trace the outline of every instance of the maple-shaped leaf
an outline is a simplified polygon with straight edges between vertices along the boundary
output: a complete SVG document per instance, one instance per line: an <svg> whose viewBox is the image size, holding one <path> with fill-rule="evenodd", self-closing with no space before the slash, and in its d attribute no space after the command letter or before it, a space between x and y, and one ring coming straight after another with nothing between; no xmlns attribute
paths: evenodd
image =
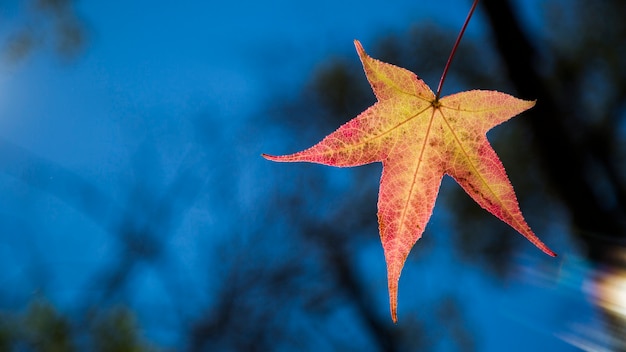
<svg viewBox="0 0 626 352"><path fill-rule="evenodd" d="M262 155L267 159L280 162L311 162L340 167L356 166L374 162L382 162L383 168L378 201L379 230L387 265L390 306L393 322L397 321L397 293L400 274L411 248L421 236L432 213L442 178L447 173L482 207L515 229L540 249L552 257L556 255L532 231L522 216L515 193L502 164L486 137L486 132L495 126L532 107L536 102L523 100L495 91L475 90L458 93L438 99L429 87L411 71L371 58L366 54L359 41L354 41L366 75L378 101L372 106L309 149L289 155L280 156Z"/></svg>

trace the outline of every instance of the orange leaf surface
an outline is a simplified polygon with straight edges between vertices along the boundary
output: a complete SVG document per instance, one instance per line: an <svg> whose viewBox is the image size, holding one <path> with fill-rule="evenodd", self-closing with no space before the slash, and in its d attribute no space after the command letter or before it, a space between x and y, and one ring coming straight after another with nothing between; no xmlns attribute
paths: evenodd
<svg viewBox="0 0 626 352"><path fill-rule="evenodd" d="M359 42L354 43L378 102L310 148L293 154L281 156L262 155L267 159L280 162L310 162L339 167L356 166L374 162L383 162L383 168L378 201L379 230L387 266L391 316L396 323L398 283L401 271L412 247L421 236L431 215L443 175L448 173L482 207L509 225L550 256L556 256L533 232L522 216L514 191L502 163L486 138L486 132L495 126L532 107L536 102L523 100L495 91L475 90L458 93L438 99L425 83L410 71L372 58L367 55Z"/></svg>

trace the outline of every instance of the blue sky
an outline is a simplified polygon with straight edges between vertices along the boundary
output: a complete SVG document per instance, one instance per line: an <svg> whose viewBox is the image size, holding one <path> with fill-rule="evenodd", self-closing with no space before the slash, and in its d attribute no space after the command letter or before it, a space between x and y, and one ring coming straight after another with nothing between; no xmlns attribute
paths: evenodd
<svg viewBox="0 0 626 352"><path fill-rule="evenodd" d="M352 42L354 38L362 41L365 47L387 31L403 32L416 21L429 21L457 29L463 23L470 1L401 1L383 6L375 1L321 1L302 3L284 0L259 3L182 1L175 4L149 1L80 1L77 10L87 25L88 42L84 52L67 65L45 49L18 64L0 66L0 137L58 164L93 183L114 200L123 204L128 183L144 176L146 184L164 185L175 176L171 174L190 153L195 116L207 114L214 123L215 141L224 141L224 136L241 134L252 117L257 117L272 98L296 93L307 81L317 66L331 54L357 59ZM24 185L10 176L2 175L3 212L21 238L8 238L0 248L5 283L22 287L22 295L41 285L56 303L69 304L87 276L114 255L116 245L92 219L56 197ZM551 350L574 350L554 335L570 328L571 318L557 315L570 300L582 313L591 310L580 295L581 280L576 261L561 260L561 265L575 273L574 285L564 285L552 278L537 279L541 267L551 273L555 266L533 258L527 267L537 266L503 289L469 268L455 281L442 281L440 277L455 277L460 264L451 258L451 249L443 246L438 254L425 259L424 266L438 268L420 273L405 273L400 290L406 305L414 287L442 287L435 292L464 290L468 298L477 303L467 313L478 323L483 351L514 350L509 342L521 340L518 351L549 346ZM209 186L200 193L199 202L182 221L170 249L179 259L178 268L192 278L205 262L194 249L209 239L196 238L208 229L226 227L239 223L216 201L208 201ZM240 146L216 144L211 152L215 166L208 165L207 183L211 182L210 167L227 167L239 172L238 194L233 201L242 209L249 209L263 199L263 191L254 187L256 169L268 174L274 169L259 157L262 148L276 142L255 134ZM132 165L146 139L157 145L162 166L158 176L144 175ZM140 280L148 301L159 302L158 286L148 274ZM43 285L33 278L29 260L36 257L46 268L41 276L51 275ZM140 309L140 317L147 326L149 338L168 343L177 339L149 328L153 326ZM539 8L532 2L523 2L525 16L536 26ZM468 29L467 36L480 36L484 27L478 12ZM433 217L433 223L445 233L445 211ZM522 264L539 254L530 247L518 259ZM376 263L372 271L384 279L383 263ZM379 254L366 257L365 262L383 259ZM379 304L386 309L386 298L383 294ZM531 303L533 308L525 309L519 302ZM486 314L492 314L493 319L481 319ZM540 284L527 284L535 278ZM502 334L487 333L498 329Z"/></svg>

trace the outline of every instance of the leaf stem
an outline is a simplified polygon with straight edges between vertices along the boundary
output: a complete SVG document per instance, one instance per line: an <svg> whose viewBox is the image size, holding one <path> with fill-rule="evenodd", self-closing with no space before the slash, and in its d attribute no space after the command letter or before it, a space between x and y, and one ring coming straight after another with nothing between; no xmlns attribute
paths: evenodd
<svg viewBox="0 0 626 352"><path fill-rule="evenodd" d="M435 101L438 101L440 97L442 87L444 82L447 75L448 70L452 60L456 52L458 46L465 31L468 24L479 1L480 0L474 0L473 4L468 14L461 30L452 49L445 67L443 72L437 89Z"/></svg>

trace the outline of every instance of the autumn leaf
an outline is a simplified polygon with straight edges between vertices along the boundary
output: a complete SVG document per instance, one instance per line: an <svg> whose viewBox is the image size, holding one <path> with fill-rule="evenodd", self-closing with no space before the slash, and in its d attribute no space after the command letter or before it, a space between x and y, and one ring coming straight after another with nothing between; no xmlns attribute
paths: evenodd
<svg viewBox="0 0 626 352"><path fill-rule="evenodd" d="M458 93L438 99L429 87L412 72L367 56L359 41L354 42L366 75L377 98L376 103L310 148L297 153L281 156L262 155L267 159L280 162L310 162L339 167L357 166L374 162L382 162L383 168L378 201L378 213L379 229L388 271L388 286L392 319L396 323L398 281L406 259L412 247L421 236L432 213L442 178L447 173L482 207L509 225L550 256L556 256L533 232L522 216L514 191L502 163L486 138L486 132L495 126L532 107L536 102L523 100L495 91L475 90Z"/></svg>

